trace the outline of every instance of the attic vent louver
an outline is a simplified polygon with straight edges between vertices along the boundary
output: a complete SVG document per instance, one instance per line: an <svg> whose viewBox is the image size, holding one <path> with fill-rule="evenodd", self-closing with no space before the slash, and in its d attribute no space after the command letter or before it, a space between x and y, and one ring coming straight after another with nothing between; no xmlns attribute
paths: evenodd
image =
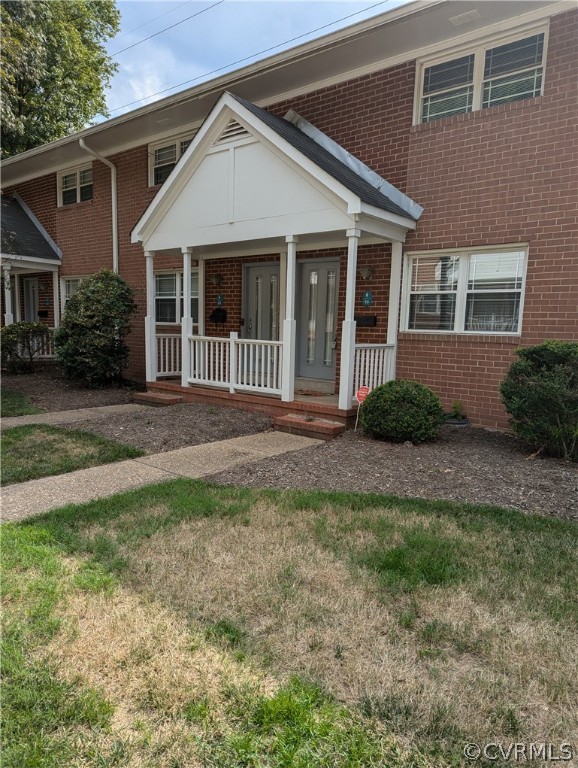
<svg viewBox="0 0 578 768"><path fill-rule="evenodd" d="M249 132L240 124L236 121L231 119L215 143L216 144L222 144L250 136Z"/></svg>
<svg viewBox="0 0 578 768"><path fill-rule="evenodd" d="M455 27L461 26L465 24L470 23L480 18L480 13L478 9L473 9L463 13L450 18L449 17L449 22Z"/></svg>

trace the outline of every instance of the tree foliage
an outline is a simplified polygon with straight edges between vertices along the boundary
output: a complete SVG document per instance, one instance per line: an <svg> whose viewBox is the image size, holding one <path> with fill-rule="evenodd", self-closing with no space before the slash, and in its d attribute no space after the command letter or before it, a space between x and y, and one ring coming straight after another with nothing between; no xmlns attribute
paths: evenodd
<svg viewBox="0 0 578 768"><path fill-rule="evenodd" d="M535 448L547 455L557 456L572 461L578 461L578 342L547 340L541 344L519 349L517 353L519 359L512 364L507 376L501 385L501 397L508 412L513 431Z"/></svg>
<svg viewBox="0 0 578 768"><path fill-rule="evenodd" d="M131 290L124 280L115 273L104 269L82 281L77 291L66 303L64 317L55 337L56 357L68 377L94 387L103 386L120 381L128 360L128 348L125 339L130 330L130 318L136 309Z"/></svg>
<svg viewBox="0 0 578 768"><path fill-rule="evenodd" d="M116 69L116 65L107 54L103 44L119 30L120 14L113 0L2 0L0 11L2 31L1 81L2 97L2 157L10 156L62 137L82 128L97 114L107 115L104 91Z"/></svg>

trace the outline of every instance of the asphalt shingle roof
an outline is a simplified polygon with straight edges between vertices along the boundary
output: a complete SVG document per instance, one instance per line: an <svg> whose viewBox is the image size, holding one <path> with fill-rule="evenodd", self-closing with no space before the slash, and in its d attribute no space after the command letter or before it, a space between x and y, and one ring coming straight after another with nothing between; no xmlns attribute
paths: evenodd
<svg viewBox="0 0 578 768"><path fill-rule="evenodd" d="M411 220L413 217L328 151L290 122L271 113L238 96L231 94L238 102L310 160L360 198L362 202Z"/></svg>
<svg viewBox="0 0 578 768"><path fill-rule="evenodd" d="M1 195L1 252L5 255L30 257L36 259L60 259L59 255L19 203L17 199L6 195Z"/></svg>

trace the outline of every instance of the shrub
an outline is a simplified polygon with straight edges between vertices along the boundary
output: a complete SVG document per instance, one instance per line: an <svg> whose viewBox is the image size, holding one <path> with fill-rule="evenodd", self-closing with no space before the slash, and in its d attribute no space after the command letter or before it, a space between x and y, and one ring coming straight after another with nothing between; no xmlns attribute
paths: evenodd
<svg viewBox="0 0 578 768"><path fill-rule="evenodd" d="M62 324L55 337L56 355L67 377L95 387L104 386L120 381L128 360L128 348L124 340L130 329L130 318L136 309L131 290L124 280L115 273L104 269L82 281L77 291L67 302Z"/></svg>
<svg viewBox="0 0 578 768"><path fill-rule="evenodd" d="M500 389L503 402L511 417L510 421L513 431L536 449L548 455L561 457L567 460L578 461L578 343L550 340L541 344L517 350L518 360L513 363Z"/></svg>
<svg viewBox="0 0 578 768"><path fill-rule="evenodd" d="M396 380L379 386L370 392L360 409L360 422L364 430L374 437L395 442L410 441L414 443L435 439L444 420L444 412L438 397L434 392L424 385L414 381Z"/></svg>
<svg viewBox="0 0 578 768"><path fill-rule="evenodd" d="M34 358L39 355L47 348L49 341L49 327L41 323L33 322L18 322L1 328L1 363L13 372L32 370Z"/></svg>

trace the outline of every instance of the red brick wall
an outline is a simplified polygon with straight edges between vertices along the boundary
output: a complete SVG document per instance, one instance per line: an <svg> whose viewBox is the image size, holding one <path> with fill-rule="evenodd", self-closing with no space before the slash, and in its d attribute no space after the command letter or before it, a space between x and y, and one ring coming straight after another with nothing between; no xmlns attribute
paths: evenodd
<svg viewBox="0 0 578 768"><path fill-rule="evenodd" d="M405 251L493 245L524 242L530 245L521 342L525 346L549 338L578 339L578 145L575 130L578 119L578 92L576 82L578 55L578 13L570 12L553 18L551 23L544 96L440 120L411 128L407 186L407 193L425 208L416 232L408 236ZM502 428L508 425L497 389L515 355L518 339L490 336L402 333L398 351L398 376L418 379L433 387L448 405L455 399L461 400L473 422Z"/></svg>
<svg viewBox="0 0 578 768"><path fill-rule="evenodd" d="M527 242L530 253L521 344L531 344L550 337L574 338L578 337L578 255L576 174L578 169L577 145L573 133L577 115L576 69L578 12L572 11L552 19L543 97L412 127L415 64L410 62L302 96L270 107L280 115L291 107L426 208L415 234L408 236L406 251ZM518 340L505 337L405 333L399 338L398 377L416 378L433 387L448 405L459 398L475 423L501 427L508 425L496 389L509 364ZM110 175L105 166L94 160L94 200L57 210L55 174L22 185L17 189L63 251L62 275L82 275L112 264L110 224ZM139 147L111 158L118 168L119 194L120 272L134 288L140 311L133 323L129 377L144 377L145 268L142 247L130 244L130 232L158 190L148 187L147 147ZM376 303L367 313L378 314L378 327L358 331L359 341L384 341L386 336L390 245L360 249L359 264L371 263L375 271L371 281L358 281L355 311L363 311L359 301L363 290L373 290ZM221 272L228 321L219 333L240 330L242 263L249 260L207 262L207 313L213 310L218 290L210 282L211 274ZM345 252L341 250L340 321L344 314ZM180 268L183 261L158 256L156 268ZM207 333L218 330L207 323Z"/></svg>

